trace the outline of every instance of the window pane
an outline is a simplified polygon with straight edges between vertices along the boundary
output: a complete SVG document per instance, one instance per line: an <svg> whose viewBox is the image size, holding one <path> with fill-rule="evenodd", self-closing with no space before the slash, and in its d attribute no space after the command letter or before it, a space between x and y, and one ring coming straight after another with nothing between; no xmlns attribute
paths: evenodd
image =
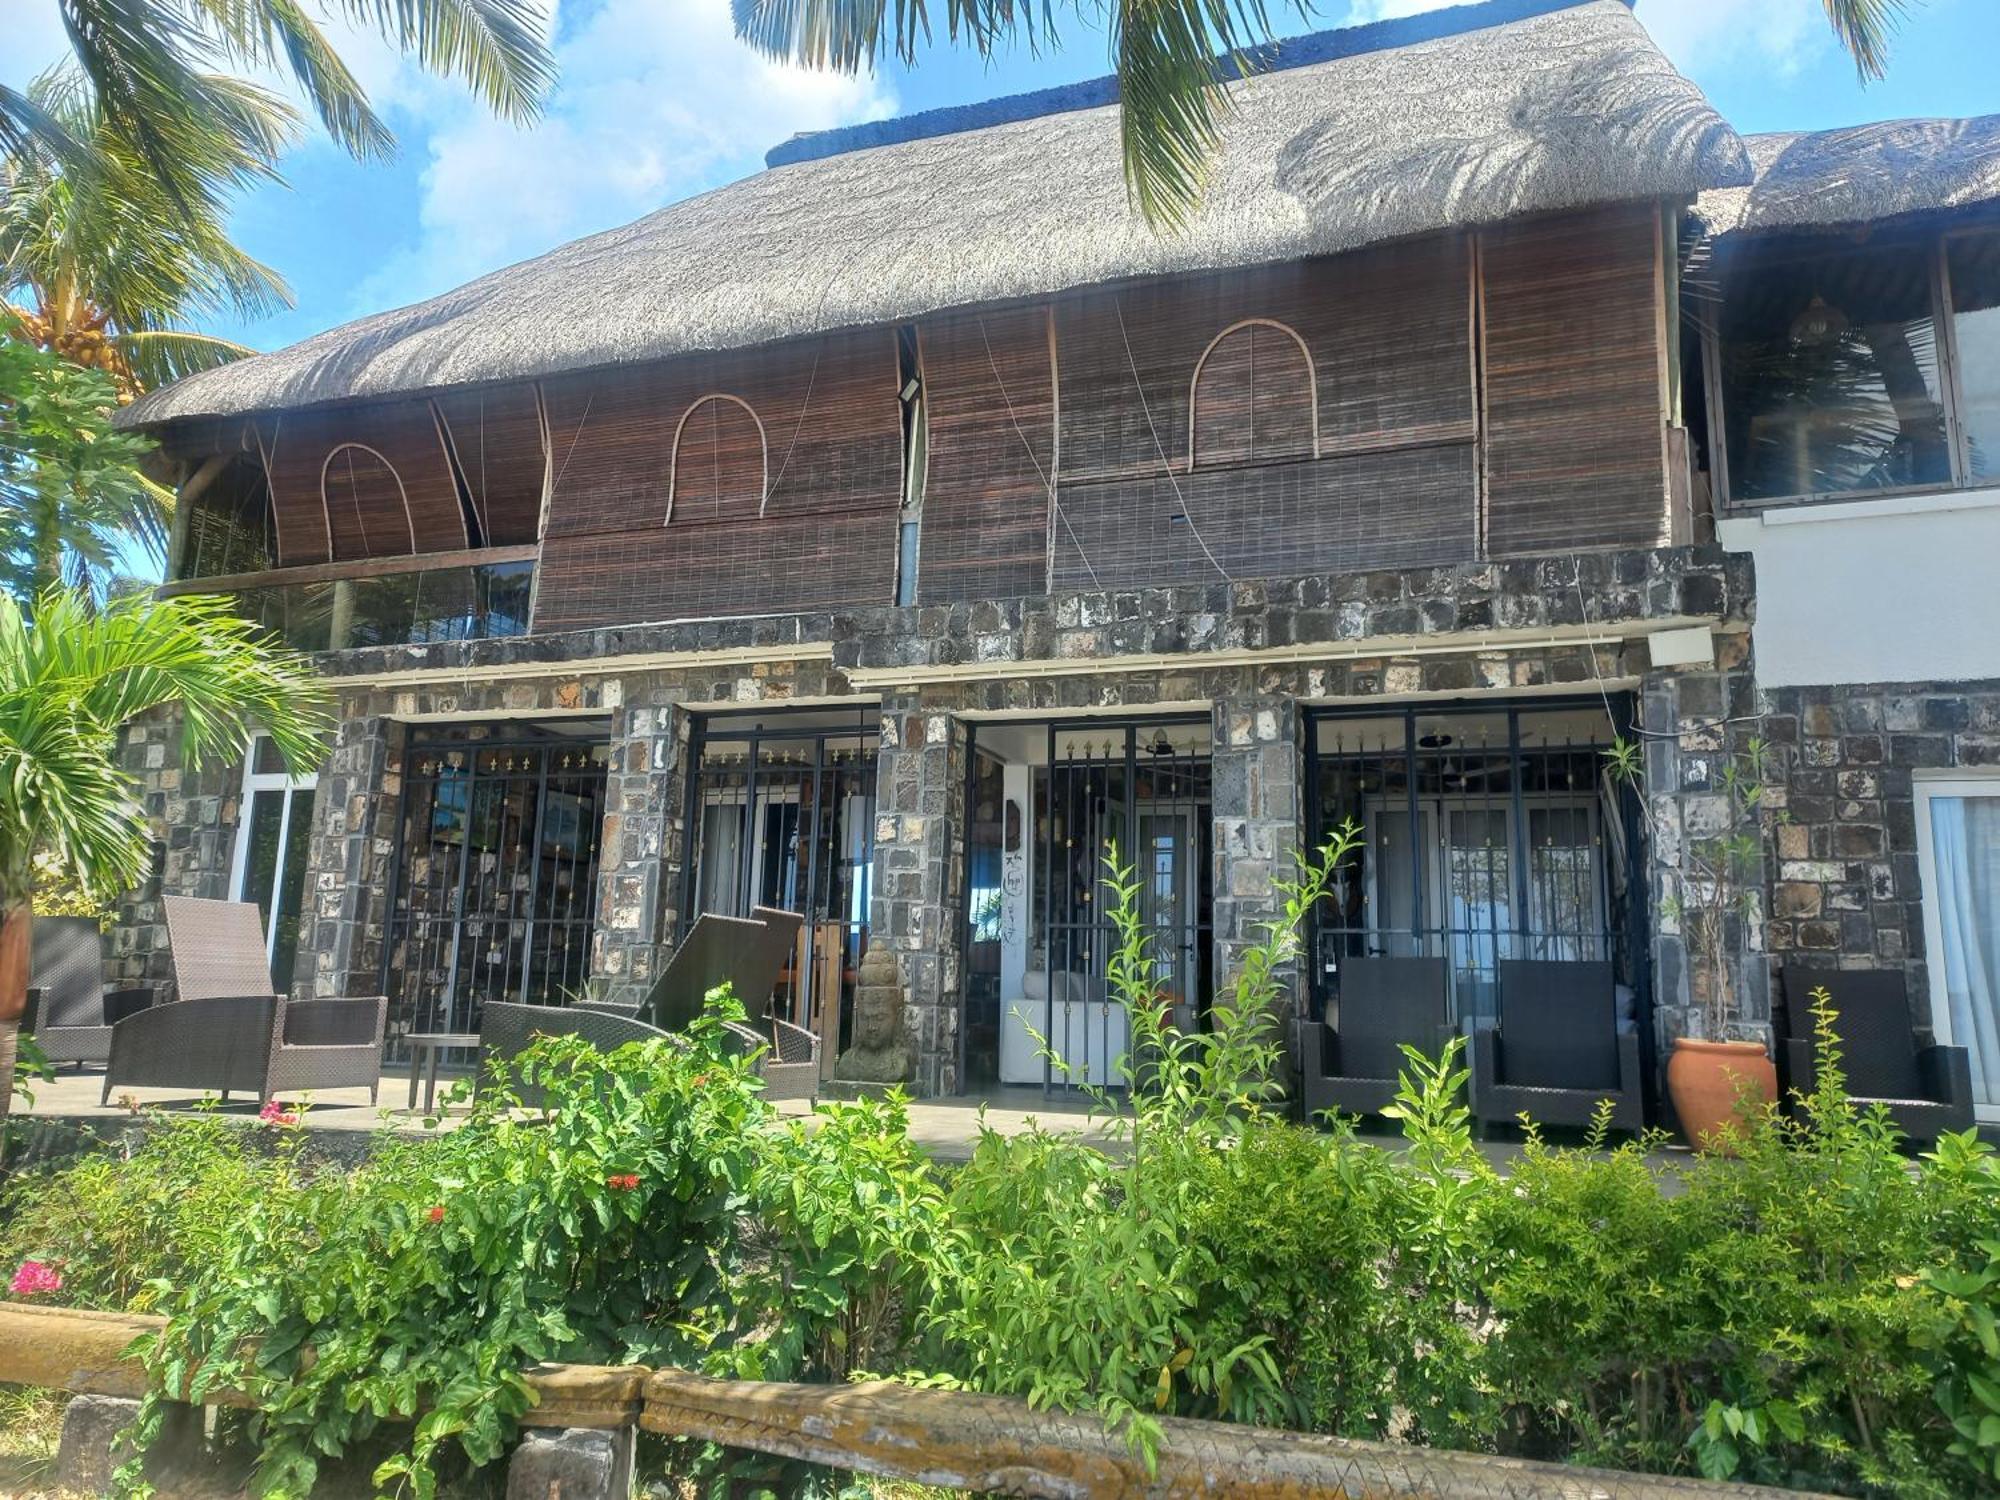
<svg viewBox="0 0 2000 1500"><path fill-rule="evenodd" d="M292 806L287 830L282 873L277 884L277 915L274 928L271 967L275 991L280 994L290 994L301 929L303 885L312 828L315 793L310 788L291 792Z"/></svg>
<svg viewBox="0 0 2000 1500"><path fill-rule="evenodd" d="M1724 297L1718 346L1731 492L1737 500L1884 490L1950 482L1951 472L1941 398L1932 304L1931 257L1925 250L1899 248L1854 252L1745 268L1731 278Z"/></svg>
<svg viewBox="0 0 2000 1500"><path fill-rule="evenodd" d="M1941 952L1935 961L1942 967L1949 1034L1952 1042L1969 1050L1974 1099L1982 1118L2000 1116L2000 796L1935 796L1930 799L1932 868L1926 899L1936 903Z"/></svg>
<svg viewBox="0 0 2000 1500"><path fill-rule="evenodd" d="M237 894L238 900L253 901L258 905L261 918L268 928L271 911L271 900L279 858L279 843L285 793L281 790L260 790L253 793L247 821L248 850L242 885Z"/></svg>
<svg viewBox="0 0 2000 1500"><path fill-rule="evenodd" d="M1948 241L1948 255L1957 348L1962 420L1966 429L1970 478L1975 482L2000 482L2000 235Z"/></svg>

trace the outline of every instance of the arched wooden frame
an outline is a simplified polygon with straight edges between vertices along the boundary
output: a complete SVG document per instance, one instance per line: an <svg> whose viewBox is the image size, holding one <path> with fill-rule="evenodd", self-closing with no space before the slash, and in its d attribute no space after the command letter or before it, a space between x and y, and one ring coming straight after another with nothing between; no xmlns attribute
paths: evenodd
<svg viewBox="0 0 2000 1500"><path fill-rule="evenodd" d="M1190 384L1188 411L1188 469L1193 470L1199 461L1196 446L1199 382L1208 357L1229 336L1247 327L1260 326L1275 329L1289 336L1297 345L1304 360L1307 375L1312 457L1318 457L1319 435L1316 365L1305 340L1294 328L1279 320L1261 317L1240 319L1222 329L1207 344L1196 362Z"/></svg>
<svg viewBox="0 0 2000 1500"><path fill-rule="evenodd" d="M395 481L399 498L403 504L408 542L407 555L415 555L416 548L414 519L410 509L406 487L398 470L380 451L367 444L350 441L338 444L329 451L322 465L320 477L320 494L327 521L329 544L329 560L345 560L334 557L332 541L331 505L326 492L327 476L335 460L344 452L352 450L367 454L384 467ZM369 555L398 555L375 553L371 547Z"/></svg>
<svg viewBox="0 0 2000 1500"><path fill-rule="evenodd" d="M670 458L668 498L663 525L671 525L676 500L680 447L686 424L701 408L711 402L721 401L733 403L749 415L758 432L760 451L760 475L758 517L763 518L769 495L769 454L768 435L760 416L750 404L740 397L726 392L711 392L696 398L684 412L676 426Z"/></svg>

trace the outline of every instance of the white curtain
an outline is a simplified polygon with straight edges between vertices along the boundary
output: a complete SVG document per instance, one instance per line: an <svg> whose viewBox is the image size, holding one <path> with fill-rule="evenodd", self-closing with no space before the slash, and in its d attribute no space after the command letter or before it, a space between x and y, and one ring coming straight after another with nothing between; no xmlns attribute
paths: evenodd
<svg viewBox="0 0 2000 1500"><path fill-rule="evenodd" d="M1943 965L1952 1039L1969 1050L1975 1104L2000 1108L2000 797L1937 797L1930 799L1933 853L1936 866L1942 953L1935 959Z"/></svg>

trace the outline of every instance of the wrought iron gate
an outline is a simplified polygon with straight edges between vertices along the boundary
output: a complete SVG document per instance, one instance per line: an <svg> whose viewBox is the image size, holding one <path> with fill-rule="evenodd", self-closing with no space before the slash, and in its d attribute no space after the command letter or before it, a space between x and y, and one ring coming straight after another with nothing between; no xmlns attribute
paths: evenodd
<svg viewBox="0 0 2000 1500"><path fill-rule="evenodd" d="M519 724L413 741L407 750L384 957L384 980L394 1031L476 1031L482 1004L489 998L558 1004L583 990L588 980L608 752L607 743L548 732L531 738Z"/></svg>
<svg viewBox="0 0 2000 1500"><path fill-rule="evenodd" d="M843 1047L852 991L867 941L873 869L878 712L873 705L858 713L819 711L714 716L695 721L687 811L694 856L686 862L684 925L703 912L743 917L758 905L803 913L799 948L785 968L772 1001L774 1012L820 1034L828 1061Z"/></svg>
<svg viewBox="0 0 2000 1500"><path fill-rule="evenodd" d="M1644 1002L1648 971L1642 920L1644 893L1633 792L1610 777L1605 752L1630 709L1623 703L1591 699L1318 711L1309 714L1308 796L1315 846L1346 819L1360 826L1364 843L1340 871L1331 898L1316 915L1312 1013L1321 1016L1337 997L1342 958L1369 955L1445 957L1453 1016L1462 1023L1498 1014L1500 960L1610 960L1629 1021Z"/></svg>
<svg viewBox="0 0 2000 1500"><path fill-rule="evenodd" d="M1033 1081L1047 1088L1083 1083L1116 1084L1129 1037L1123 1008L1107 989L1106 974L1117 939L1105 890L1108 853L1131 868L1154 964L1156 999L1184 1028L1203 1025L1211 994L1212 805L1208 715L1139 719L1080 719L971 726L962 1076L969 1085ZM1010 763L1026 779L1028 838L1013 833L1006 768ZM1026 1032L1044 1038L1063 1066L1040 1055Z"/></svg>

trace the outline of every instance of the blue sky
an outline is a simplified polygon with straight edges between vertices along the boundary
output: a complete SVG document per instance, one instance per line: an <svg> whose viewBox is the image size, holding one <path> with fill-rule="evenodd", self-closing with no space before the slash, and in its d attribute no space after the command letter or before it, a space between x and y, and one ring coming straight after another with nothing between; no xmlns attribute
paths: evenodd
<svg viewBox="0 0 2000 1500"><path fill-rule="evenodd" d="M296 308L248 326L217 316L206 325L259 347L276 347L374 310L418 300L479 274L761 168L763 149L795 132L1096 76L1108 70L1103 34L1073 23L1058 50L1010 55L989 67L946 46L875 78L841 79L775 67L752 55L730 35L727 0L559 0L556 35L562 79L540 126L521 130L490 119L456 87L416 73L370 36L342 45L401 138L400 156L388 165L359 165L311 135L284 162L289 186L264 189L242 201L233 226L240 242L291 280ZM1888 80L1863 88L1824 24L1821 0L1640 0L1637 12L1670 56L1742 131L1811 128L1901 116L2000 112L2000 0L1922 0L1897 43ZM62 54L55 0L0 0L9 38L0 76L18 83ZM1329 0L1309 15L1273 10L1280 35L1438 7L1442 0Z"/></svg>

